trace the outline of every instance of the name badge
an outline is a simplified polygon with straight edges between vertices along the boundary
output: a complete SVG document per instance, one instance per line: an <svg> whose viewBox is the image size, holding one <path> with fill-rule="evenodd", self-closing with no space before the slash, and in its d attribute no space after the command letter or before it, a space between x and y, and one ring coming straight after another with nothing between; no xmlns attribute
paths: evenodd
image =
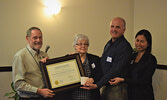
<svg viewBox="0 0 167 100"><path fill-rule="evenodd" d="M91 65L93 69L96 67L94 63L91 64Z"/></svg>
<svg viewBox="0 0 167 100"><path fill-rule="evenodd" d="M111 63L112 61L112 57L107 57L106 61Z"/></svg>

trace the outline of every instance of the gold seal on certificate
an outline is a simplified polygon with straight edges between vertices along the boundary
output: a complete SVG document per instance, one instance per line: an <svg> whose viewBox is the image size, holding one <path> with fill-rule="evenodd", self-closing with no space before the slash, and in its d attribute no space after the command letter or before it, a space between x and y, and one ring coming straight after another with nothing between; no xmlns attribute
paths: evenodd
<svg viewBox="0 0 167 100"><path fill-rule="evenodd" d="M73 88L81 86L81 78L79 77L84 77L84 73L82 67L82 65L79 54L73 54L75 55L70 55L57 58L47 60L45 63L40 62L42 74L43 74L44 84L45 82L46 87L57 92Z"/></svg>
<svg viewBox="0 0 167 100"><path fill-rule="evenodd" d="M55 85L58 85L59 83L59 81L57 79L55 82Z"/></svg>

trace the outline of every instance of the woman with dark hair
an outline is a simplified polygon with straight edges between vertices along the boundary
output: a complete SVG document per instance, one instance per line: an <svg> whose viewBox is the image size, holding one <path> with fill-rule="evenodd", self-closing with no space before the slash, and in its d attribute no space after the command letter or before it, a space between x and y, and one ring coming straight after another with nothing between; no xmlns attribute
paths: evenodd
<svg viewBox="0 0 167 100"><path fill-rule="evenodd" d="M152 38L150 32L147 30L143 29L138 32L135 37L135 45L137 52L133 54L131 61L131 62L128 66L127 65L128 69L127 77L125 78L116 77L116 78L110 80L109 83L112 85L117 84L120 82L126 82L128 85L128 96L129 100L154 100L154 95L152 85L152 77L154 73L157 66L157 61L155 57L151 54L152 46Z"/></svg>

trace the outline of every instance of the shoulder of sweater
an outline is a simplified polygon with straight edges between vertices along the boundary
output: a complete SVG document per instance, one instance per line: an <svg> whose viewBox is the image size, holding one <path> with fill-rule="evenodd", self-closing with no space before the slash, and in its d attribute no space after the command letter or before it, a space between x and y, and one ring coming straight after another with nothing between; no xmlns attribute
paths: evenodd
<svg viewBox="0 0 167 100"><path fill-rule="evenodd" d="M90 57L95 57L99 58L99 56L93 54L87 53L87 56Z"/></svg>
<svg viewBox="0 0 167 100"><path fill-rule="evenodd" d="M124 36L122 37L117 41L116 46L126 46L127 48L127 46L130 47L131 47L131 44L127 41L125 37ZM119 44L120 45L118 45L118 44Z"/></svg>
<svg viewBox="0 0 167 100"><path fill-rule="evenodd" d="M141 57L141 61L142 61L146 62L145 61L149 62L153 64L157 64L157 61L154 55L150 54L152 53L145 52L142 58Z"/></svg>
<svg viewBox="0 0 167 100"><path fill-rule="evenodd" d="M15 56L19 56L20 54L20 56L25 54L26 52L27 54L27 50L28 49L24 48L20 50L15 54Z"/></svg>
<svg viewBox="0 0 167 100"><path fill-rule="evenodd" d="M156 57L152 54L149 54L149 58L154 62L157 63Z"/></svg>

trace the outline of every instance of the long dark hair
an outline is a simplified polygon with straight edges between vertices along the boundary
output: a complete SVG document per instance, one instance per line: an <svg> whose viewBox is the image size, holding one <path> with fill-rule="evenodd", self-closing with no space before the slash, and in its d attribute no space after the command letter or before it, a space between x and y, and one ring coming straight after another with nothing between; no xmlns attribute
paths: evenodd
<svg viewBox="0 0 167 100"><path fill-rule="evenodd" d="M152 38L151 33L147 30L143 29L141 30L136 34L135 39L138 35L142 35L146 38L148 45L147 50L146 51L150 53L151 53L152 47Z"/></svg>

